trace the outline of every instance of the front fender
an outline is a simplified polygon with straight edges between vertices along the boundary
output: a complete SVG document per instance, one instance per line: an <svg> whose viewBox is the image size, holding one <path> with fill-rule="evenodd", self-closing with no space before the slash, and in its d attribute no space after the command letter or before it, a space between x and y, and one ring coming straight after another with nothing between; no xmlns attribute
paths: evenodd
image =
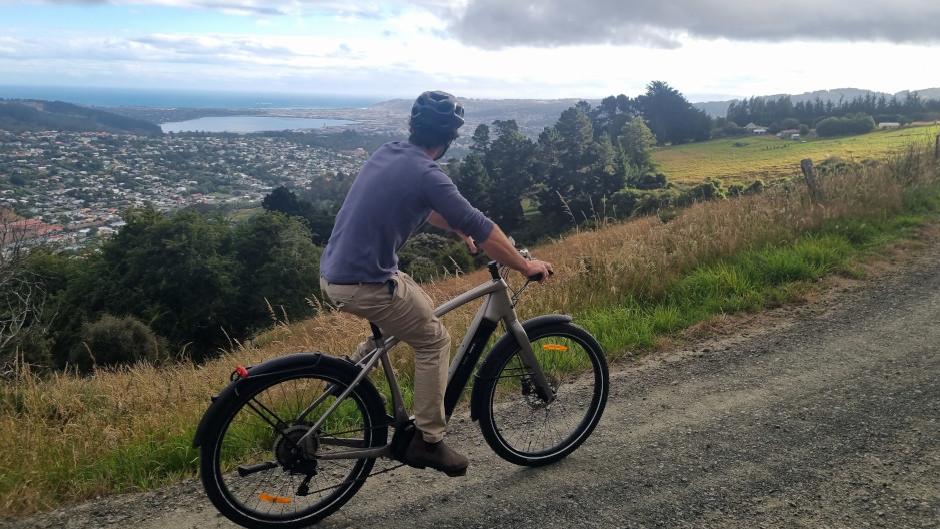
<svg viewBox="0 0 940 529"><path fill-rule="evenodd" d="M213 397L210 405L200 421L193 439L193 447L199 447L209 426L218 414L219 410L228 404L239 395L240 391L247 390L262 380L264 376L313 368L325 361L341 365L346 364L354 378L357 368L348 361L317 352L312 353L299 353L278 357L248 368L248 376L243 378L236 378L217 395Z"/></svg>
<svg viewBox="0 0 940 529"><path fill-rule="evenodd" d="M513 334L508 332L500 338L486 357L477 372L471 395L471 420L477 420L481 406L486 406L484 399L479 389L480 385L478 379L482 376L488 376L487 371L495 368L493 359L497 357L503 350L517 345ZM521 324L527 335L532 333L542 327L563 323L570 323L573 319L570 315L560 314L552 314L534 317Z"/></svg>

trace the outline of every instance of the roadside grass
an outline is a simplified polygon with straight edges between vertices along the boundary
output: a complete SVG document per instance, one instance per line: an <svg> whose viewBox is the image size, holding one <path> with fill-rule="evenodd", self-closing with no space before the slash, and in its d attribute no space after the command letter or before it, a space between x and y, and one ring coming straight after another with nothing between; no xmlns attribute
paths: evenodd
<svg viewBox="0 0 940 529"><path fill-rule="evenodd" d="M856 265L869 253L897 239L910 237L915 230L935 218L940 208L938 190L924 203L928 208L918 208L921 212L876 220L845 219L828 225L818 232L807 234L790 244L747 250L731 257L697 268L677 282L658 300L628 299L620 306L600 308L580 314L577 321L593 332L613 360L654 348L661 337L673 335L717 315L757 311L797 300L818 280L834 274L857 278L861 275Z"/></svg>
<svg viewBox="0 0 940 529"><path fill-rule="evenodd" d="M908 233L940 213L940 170L932 150L914 149L880 163L821 178L826 202L814 205L804 186L791 182L758 195L692 205L664 223L655 215L576 234L532 250L534 255L553 261L557 276L546 284L532 286L517 309L522 319L546 313L569 313L594 332L614 357L654 346L658 340L718 314L756 310L792 299L819 278L832 273L858 275L855 263L871 250ZM0 380L0 499L0 512L13 517L107 494L150 489L196 475L199 454L191 446L193 432L212 395L223 387L236 363L248 365L297 351L322 351L336 355L349 354L368 333L368 326L354 317L325 309L317 317L278 326L202 365L182 364L160 367L144 364L113 370L101 370L86 378L64 372L41 376L20 365L11 379ZM426 285L429 295L439 302L488 280L486 270ZM455 311L444 319L455 344L459 344L477 306L471 305ZM409 399L413 354L404 346L390 357Z"/></svg>
<svg viewBox="0 0 940 529"><path fill-rule="evenodd" d="M653 151L653 160L670 181L682 184L696 184L708 178L715 178L727 185L735 183L746 184L758 179L769 182L800 176L799 161L804 158L811 158L817 163L832 156L856 162L872 159L879 159L908 147L912 142L932 141L940 131L939 125L905 127L901 129L878 131L856 136L811 139L801 142L780 139L770 136L750 136L722 139L661 148Z"/></svg>

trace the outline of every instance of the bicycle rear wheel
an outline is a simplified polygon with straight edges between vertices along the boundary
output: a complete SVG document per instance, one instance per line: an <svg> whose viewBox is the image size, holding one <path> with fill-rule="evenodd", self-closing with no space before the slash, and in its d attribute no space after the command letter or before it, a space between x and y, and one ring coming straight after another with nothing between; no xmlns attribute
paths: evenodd
<svg viewBox="0 0 940 529"><path fill-rule="evenodd" d="M538 466L555 462L567 456L585 441L601 418L609 391L608 367L602 348L586 330L569 323L558 323L535 329L529 336L532 349L555 394L555 400L547 404L537 396L530 372L520 361L518 343L493 352L479 372L477 384L482 384L480 395L486 401L478 407L480 428L487 443L503 459L519 465Z"/></svg>
<svg viewBox="0 0 940 529"><path fill-rule="evenodd" d="M327 361L306 371L267 375L239 388L238 396L219 412L201 447L201 478L208 496L221 513L236 523L249 528L289 528L306 527L324 518L345 504L361 487L374 465L374 458L326 460L319 458L326 453L385 445L387 437L384 409L381 399L371 386L360 385L344 400L318 431L301 441L316 421L348 386L350 379L346 370L332 368Z"/></svg>

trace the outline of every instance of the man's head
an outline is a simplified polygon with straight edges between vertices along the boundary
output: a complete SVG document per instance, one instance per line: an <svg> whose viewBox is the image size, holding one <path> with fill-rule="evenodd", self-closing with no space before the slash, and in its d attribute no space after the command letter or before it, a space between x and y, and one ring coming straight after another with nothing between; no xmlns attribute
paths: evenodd
<svg viewBox="0 0 940 529"><path fill-rule="evenodd" d="M430 151L439 151L435 159L441 158L447 150L453 140L458 137L457 131L464 123L464 108L453 95L440 91L429 91L421 94L413 103L409 125L410 133L409 142Z"/></svg>

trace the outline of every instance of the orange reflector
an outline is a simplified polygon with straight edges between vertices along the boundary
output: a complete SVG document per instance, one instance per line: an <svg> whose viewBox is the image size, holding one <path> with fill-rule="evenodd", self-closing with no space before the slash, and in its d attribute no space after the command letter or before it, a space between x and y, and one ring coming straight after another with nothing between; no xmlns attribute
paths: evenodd
<svg viewBox="0 0 940 529"><path fill-rule="evenodd" d="M567 351L568 347L563 345L557 344L546 344L542 346L543 350L558 351Z"/></svg>
<svg viewBox="0 0 940 529"><path fill-rule="evenodd" d="M290 504L292 500L286 497L273 496L263 492L259 496L259 500L271 503L284 504Z"/></svg>

